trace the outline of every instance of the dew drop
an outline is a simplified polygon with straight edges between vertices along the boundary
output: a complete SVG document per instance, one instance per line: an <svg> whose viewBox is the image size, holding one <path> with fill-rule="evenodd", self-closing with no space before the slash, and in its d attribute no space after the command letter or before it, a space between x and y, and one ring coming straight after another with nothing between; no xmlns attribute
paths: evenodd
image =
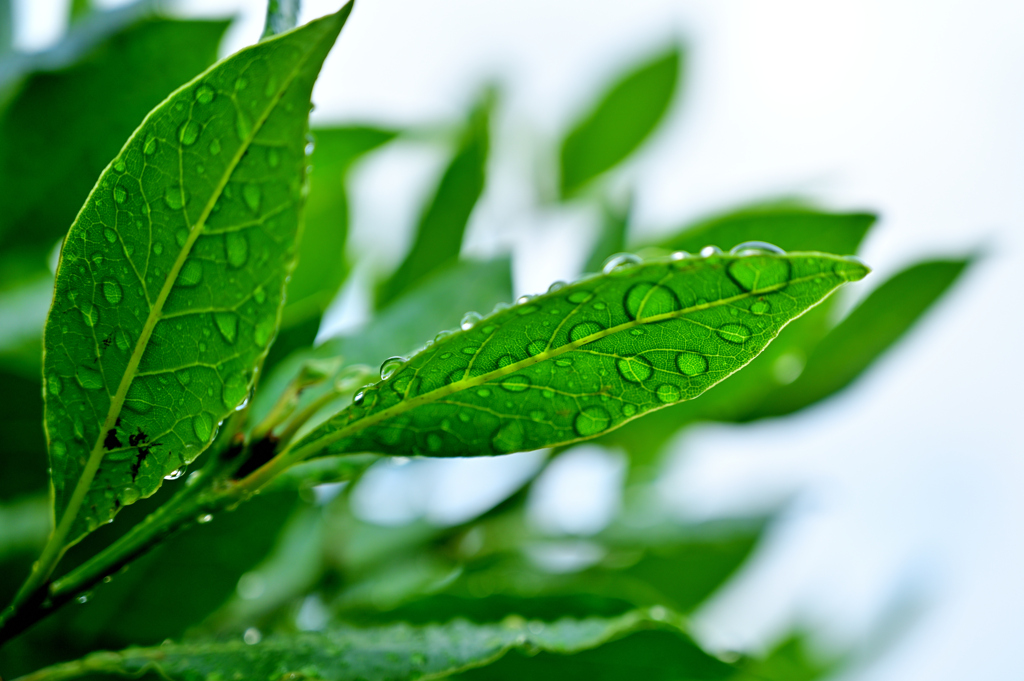
<svg viewBox="0 0 1024 681"><path fill-rule="evenodd" d="M192 420L192 424L195 435L202 442L206 442L211 436L213 431L214 417L210 412L203 411L195 415Z"/></svg>
<svg viewBox="0 0 1024 681"><path fill-rule="evenodd" d="M624 302L625 310L630 319L641 320L677 311L680 307L676 294L670 289L660 284L638 283L627 291Z"/></svg>
<svg viewBox="0 0 1024 681"><path fill-rule="evenodd" d="M704 258L722 254L722 251L716 246L710 245L701 249L700 254Z"/></svg>
<svg viewBox="0 0 1024 681"><path fill-rule="evenodd" d="M248 394L248 386L245 378L241 375L236 374L229 377L225 382L222 391L222 400L225 406L229 409L234 409L245 400Z"/></svg>
<svg viewBox="0 0 1024 681"><path fill-rule="evenodd" d="M267 159L268 165L272 168L277 168L280 163L280 154L278 150L274 148L270 148L267 152Z"/></svg>
<svg viewBox="0 0 1024 681"><path fill-rule="evenodd" d="M173 210L181 210L188 202L190 197L187 191L180 185L168 186L164 194L164 199L167 205Z"/></svg>
<svg viewBox="0 0 1024 681"><path fill-rule="evenodd" d="M182 477L188 468L184 465L182 466L171 471L171 472L164 476L164 480L176 480Z"/></svg>
<svg viewBox="0 0 1024 681"><path fill-rule="evenodd" d="M593 436L607 429L611 422L611 416L603 407L597 406L588 406L581 410L574 420L574 427L576 431L580 436L585 437Z"/></svg>
<svg viewBox="0 0 1024 681"><path fill-rule="evenodd" d="M497 363L497 368L504 368L516 362L516 360L514 356L510 354L506 354L498 358Z"/></svg>
<svg viewBox="0 0 1024 681"><path fill-rule="evenodd" d="M60 377L55 374L51 374L47 379L47 384L49 395L58 396L61 392L63 386Z"/></svg>
<svg viewBox="0 0 1024 681"><path fill-rule="evenodd" d="M248 241L244 234L237 232L229 232L225 234L225 248L228 265L234 268L240 268L247 262L249 248Z"/></svg>
<svg viewBox="0 0 1024 681"><path fill-rule="evenodd" d="M656 391L656 395L659 401L666 404L672 403L678 401L680 396L680 391L675 385L669 384L661 384Z"/></svg>
<svg viewBox="0 0 1024 681"><path fill-rule="evenodd" d="M153 400L152 394L146 383L140 380L136 379L131 384L126 395L125 402L126 407L138 413L146 413L152 408Z"/></svg>
<svg viewBox="0 0 1024 681"><path fill-rule="evenodd" d="M354 395L353 402L356 406L360 406L364 403L368 390L365 388L359 391Z"/></svg>
<svg viewBox="0 0 1024 681"><path fill-rule="evenodd" d="M481 388L476 391L476 394L480 397L485 398L490 396L491 392L488 388Z"/></svg>
<svg viewBox="0 0 1024 681"><path fill-rule="evenodd" d="M122 173L124 172L126 168L125 164L122 160L118 160L114 165L114 168L117 172Z"/></svg>
<svg viewBox="0 0 1024 681"><path fill-rule="evenodd" d="M624 404L622 409L623 413L626 417L630 417L634 415L637 410L636 406L631 403Z"/></svg>
<svg viewBox="0 0 1024 681"><path fill-rule="evenodd" d="M587 302L592 299L594 294L589 291L580 290L572 293L568 296L568 302L575 304L581 304Z"/></svg>
<svg viewBox="0 0 1024 681"><path fill-rule="evenodd" d="M693 376L701 374L707 371L708 367L708 359L703 355L693 352L686 351L678 354L676 358L676 364L680 372L688 376Z"/></svg>
<svg viewBox="0 0 1024 681"><path fill-rule="evenodd" d="M130 505L138 501L141 496L139 488L132 484L122 486L118 493L118 500L121 506L125 506Z"/></svg>
<svg viewBox="0 0 1024 681"><path fill-rule="evenodd" d="M210 86L206 84L202 84L197 89L195 93L195 100L200 103L205 104L211 103L215 97L215 90Z"/></svg>
<svg viewBox="0 0 1024 681"><path fill-rule="evenodd" d="M160 242L156 242L153 247L153 251L155 255L161 255L163 251L163 247L161 243Z"/></svg>
<svg viewBox="0 0 1024 681"><path fill-rule="evenodd" d="M242 192L243 200L250 210L255 213L259 211L262 196L260 187L256 184L247 184L243 186Z"/></svg>
<svg viewBox="0 0 1024 681"><path fill-rule="evenodd" d="M117 240L117 235L113 230L109 228L105 228L103 233L107 241L112 244Z"/></svg>
<svg viewBox="0 0 1024 681"><path fill-rule="evenodd" d="M690 256L689 252L683 251L676 251L671 254L670 259L673 261L679 261L684 260Z"/></svg>
<svg viewBox="0 0 1024 681"><path fill-rule="evenodd" d="M593 304L594 309L599 311L603 311L606 307L605 303L599 301Z"/></svg>
<svg viewBox="0 0 1024 681"><path fill-rule="evenodd" d="M547 347L547 342L540 340L536 340L528 344L526 349L528 354L531 356L535 356L545 351Z"/></svg>
<svg viewBox="0 0 1024 681"><path fill-rule="evenodd" d="M407 358L400 356L394 356L387 359L380 365L380 380L386 380L389 378L409 360Z"/></svg>
<svg viewBox="0 0 1024 681"><path fill-rule="evenodd" d="M467 331L473 328L482 318L478 313L471 311L463 315L460 326L463 331Z"/></svg>
<svg viewBox="0 0 1024 681"><path fill-rule="evenodd" d="M115 334L115 343L119 350L123 352L127 351L130 345L130 341L125 331L119 329Z"/></svg>
<svg viewBox="0 0 1024 681"><path fill-rule="evenodd" d="M123 297L123 291L119 283L112 279L108 279L103 282L102 287L104 298L112 305L116 305L120 303Z"/></svg>
<svg viewBox="0 0 1024 681"><path fill-rule="evenodd" d="M605 261L602 267L602 273L609 274L617 270L622 269L640 264L642 260L639 256L629 253L619 253L611 256Z"/></svg>
<svg viewBox="0 0 1024 681"><path fill-rule="evenodd" d="M157 138L153 135L149 135L146 140L143 149L144 154L148 155L152 155L156 152L158 144Z"/></svg>
<svg viewBox="0 0 1024 681"><path fill-rule="evenodd" d="M617 360L616 365L619 372L623 379L629 382L636 383L640 383L650 378L654 371L651 362L644 357L637 355L629 357L623 357Z"/></svg>
<svg viewBox="0 0 1024 681"><path fill-rule="evenodd" d="M238 318L235 313L226 311L213 313L216 327L226 342L230 344L234 344L237 338L238 324Z"/></svg>
<svg viewBox="0 0 1024 681"><path fill-rule="evenodd" d="M535 422L539 422L544 420L546 416L545 412L541 410L531 410L529 414L530 419Z"/></svg>
<svg viewBox="0 0 1024 681"><path fill-rule="evenodd" d="M127 197L127 190L120 185L116 185L113 189L113 197L116 203L122 204L126 201Z"/></svg>
<svg viewBox="0 0 1024 681"><path fill-rule="evenodd" d="M767 301L761 300L757 300L752 304L750 308L750 312L756 315L762 315L767 313L770 309L770 305Z"/></svg>
<svg viewBox="0 0 1024 681"><path fill-rule="evenodd" d="M83 302L80 308L85 324L90 327L95 327L99 320L99 311L95 306L88 302Z"/></svg>
<svg viewBox="0 0 1024 681"><path fill-rule="evenodd" d="M569 333L569 337L572 342L578 342L583 340L590 336L598 333L605 328L601 325L592 321L586 321L573 326Z"/></svg>
<svg viewBox="0 0 1024 681"><path fill-rule="evenodd" d="M210 153L213 155L218 155L221 151L221 144L218 138L214 138L210 143L208 148Z"/></svg>
<svg viewBox="0 0 1024 681"><path fill-rule="evenodd" d="M212 521L215 517L211 514L208 513L198 516L196 520L200 524L206 524Z"/></svg>
<svg viewBox="0 0 1024 681"><path fill-rule="evenodd" d="M257 322L254 331L254 339L258 346L262 347L266 346L274 332L275 320L273 317L264 317Z"/></svg>
<svg viewBox="0 0 1024 681"><path fill-rule="evenodd" d="M742 344L749 340L752 334L750 329L746 326L742 324L732 323L721 326L717 331L718 335L725 341L735 344Z"/></svg>
<svg viewBox="0 0 1024 681"><path fill-rule="evenodd" d="M202 279L203 269L201 264L197 259L189 258L183 265L177 277L176 284L182 287L192 287L197 285Z"/></svg>
<svg viewBox="0 0 1024 681"><path fill-rule="evenodd" d="M462 348L461 353L468 355L475 355L479 350L479 346L468 346Z"/></svg>
<svg viewBox="0 0 1024 681"><path fill-rule="evenodd" d="M539 308L533 305L521 305L516 308L517 315L524 316L535 313Z"/></svg>
<svg viewBox="0 0 1024 681"><path fill-rule="evenodd" d="M266 299L266 293L262 286L258 286L253 292L253 298L257 304L263 304Z"/></svg>
<svg viewBox="0 0 1024 681"><path fill-rule="evenodd" d="M510 392L521 392L529 389L531 382L528 377L521 375L515 375L507 378L500 383L501 387Z"/></svg>
<svg viewBox="0 0 1024 681"><path fill-rule="evenodd" d="M728 265L728 272L731 278L745 291L755 291L786 284L790 278L790 264L788 260L771 257L759 256L739 258Z"/></svg>
<svg viewBox="0 0 1024 681"><path fill-rule="evenodd" d="M549 286L547 292L552 293L556 292L564 288L568 285L566 282L558 280L560 281L556 281Z"/></svg>
<svg viewBox="0 0 1024 681"><path fill-rule="evenodd" d="M55 458L59 459L63 458L66 454L67 450L66 445L62 441L56 440L51 443L51 450Z"/></svg>
<svg viewBox="0 0 1024 681"><path fill-rule="evenodd" d="M181 124L178 129L178 140L185 146L190 146L196 142L201 131L201 127L199 123L190 119Z"/></svg>
<svg viewBox="0 0 1024 681"><path fill-rule="evenodd" d="M499 453L511 453L521 449L525 439L525 434L522 424L518 421L510 421L503 424L497 429L492 437L491 442L493 449Z"/></svg>
<svg viewBox="0 0 1024 681"><path fill-rule="evenodd" d="M252 129L252 125L248 117L240 110L238 110L235 121L236 125L236 133L241 141L247 141Z"/></svg>
<svg viewBox="0 0 1024 681"><path fill-rule="evenodd" d="M435 453L441 450L443 446L443 439L439 434L432 432L425 437L427 448L428 450Z"/></svg>
<svg viewBox="0 0 1024 681"><path fill-rule="evenodd" d="M786 253L783 249L773 244L762 241L747 241L735 246L730 250L730 254L735 255L747 255L767 253L778 255L785 255Z"/></svg>

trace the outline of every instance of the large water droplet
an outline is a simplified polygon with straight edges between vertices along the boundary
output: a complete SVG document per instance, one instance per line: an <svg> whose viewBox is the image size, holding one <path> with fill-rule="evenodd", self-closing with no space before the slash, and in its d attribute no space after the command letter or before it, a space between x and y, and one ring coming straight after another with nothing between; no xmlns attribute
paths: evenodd
<svg viewBox="0 0 1024 681"><path fill-rule="evenodd" d="M461 330L467 331L471 329L482 319L481 315L473 311L469 311L463 316L460 324Z"/></svg>
<svg viewBox="0 0 1024 681"><path fill-rule="evenodd" d="M179 273L175 284L181 287L191 287L195 286L202 280L203 270L201 263L197 259L191 258L184 263Z"/></svg>
<svg viewBox="0 0 1024 681"><path fill-rule="evenodd" d="M248 117L239 109L236 116L236 133L241 141L247 141L252 129L252 124Z"/></svg>
<svg viewBox="0 0 1024 681"><path fill-rule="evenodd" d="M717 331L718 335L724 340L736 344L742 344L749 340L752 334L751 330L746 326L742 324L731 323L721 326Z"/></svg>
<svg viewBox="0 0 1024 681"><path fill-rule="evenodd" d="M528 354L531 356L535 356L545 351L547 347L547 341L537 340L528 344L526 349Z"/></svg>
<svg viewBox="0 0 1024 681"><path fill-rule="evenodd" d="M587 321L574 325L569 332L569 337L572 342L579 342L605 329L602 325L592 321Z"/></svg>
<svg viewBox="0 0 1024 681"><path fill-rule="evenodd" d="M759 256L748 256L736 260L729 264L728 273L737 284L745 291L757 291L780 286L786 284L790 278L790 261L773 257Z"/></svg>
<svg viewBox="0 0 1024 681"><path fill-rule="evenodd" d="M247 184L243 186L242 191L243 200L250 210L255 213L259 211L262 195L260 187L256 184Z"/></svg>
<svg viewBox="0 0 1024 681"><path fill-rule="evenodd" d="M769 311L771 306L767 301L762 300L758 300L751 304L750 312L756 315L761 315L765 314Z"/></svg>
<svg viewBox="0 0 1024 681"><path fill-rule="evenodd" d="M637 412L637 408L634 404L630 403L623 404L622 411L624 416L629 417L633 416Z"/></svg>
<svg viewBox="0 0 1024 681"><path fill-rule="evenodd" d="M681 373L688 376L694 376L706 372L708 368L708 359L703 355L693 352L686 351L678 354L676 358L676 364Z"/></svg>
<svg viewBox="0 0 1024 681"><path fill-rule="evenodd" d="M156 152L158 144L157 138L153 135L149 135L146 140L143 149L144 154L148 155L152 155Z"/></svg>
<svg viewBox="0 0 1024 681"><path fill-rule="evenodd" d="M529 389L531 382L528 377L521 375L515 375L507 378L500 383L501 387L510 392L521 392Z"/></svg>
<svg viewBox="0 0 1024 681"><path fill-rule="evenodd" d="M50 374L47 379L47 385L49 393L54 396L58 396L61 392L63 385L60 377L55 374Z"/></svg>
<svg viewBox="0 0 1024 681"><path fill-rule="evenodd" d="M127 351L130 344L130 340L125 331L119 329L115 334L115 343L118 349L123 352Z"/></svg>
<svg viewBox="0 0 1024 681"><path fill-rule="evenodd" d="M225 248L228 265L236 269L241 267L247 262L249 248L247 239L244 234L237 232L229 232L225 234Z"/></svg>
<svg viewBox="0 0 1024 681"><path fill-rule="evenodd" d="M574 427L576 431L580 436L585 437L593 436L607 429L611 422L611 416L604 408L597 406L587 406L576 417L574 421Z"/></svg>
<svg viewBox="0 0 1024 681"><path fill-rule="evenodd" d="M678 401L680 397L680 392L678 387L672 384L661 384L656 391L656 395L659 401L668 404Z"/></svg>
<svg viewBox="0 0 1024 681"><path fill-rule="evenodd" d="M237 337L238 323L238 318L235 313L225 311L223 312L214 312L214 318L215 324L225 341L230 344L234 344Z"/></svg>
<svg viewBox="0 0 1024 681"><path fill-rule="evenodd" d="M124 187L120 185L116 185L113 189L113 197L116 203L122 204L126 201L127 197L127 191Z"/></svg>
<svg viewBox="0 0 1024 681"><path fill-rule="evenodd" d="M104 298L112 305L116 305L120 303L123 297L123 291L119 283L112 279L108 279L103 282L102 287Z"/></svg>
<svg viewBox="0 0 1024 681"><path fill-rule="evenodd" d="M254 330L254 339L258 346L265 347L274 333L274 329L276 321L273 317L266 316L260 319L257 323Z"/></svg>
<svg viewBox="0 0 1024 681"><path fill-rule="evenodd" d="M178 139L184 146L189 146L195 143L199 136L201 129L200 123L190 119L181 124L178 129Z"/></svg>
<svg viewBox="0 0 1024 681"><path fill-rule="evenodd" d="M102 375L97 371L89 367L83 365L76 368L76 376L81 386L86 389L91 390L97 390L104 387Z"/></svg>
<svg viewBox="0 0 1024 681"><path fill-rule="evenodd" d="M211 103L215 97L215 90L210 86L206 84L202 84L197 89L195 93L195 98L197 102L204 104Z"/></svg>
<svg viewBox="0 0 1024 681"><path fill-rule="evenodd" d="M602 267L603 274L609 274L619 269L637 265L641 263L642 259L637 255L629 253L619 253L611 256L606 260Z"/></svg>
<svg viewBox="0 0 1024 681"><path fill-rule="evenodd" d="M182 477L187 470L187 466L184 465L182 466L171 471L171 472L164 476L164 480L176 480Z"/></svg>
<svg viewBox="0 0 1024 681"><path fill-rule="evenodd" d="M494 450L498 453L511 453L521 449L525 439L525 434L522 424L518 421L509 421L500 426L495 432L492 438L491 443Z"/></svg>
<svg viewBox="0 0 1024 681"><path fill-rule="evenodd" d="M141 495L139 488L132 484L122 486L118 493L118 500L121 506L131 505L140 499Z"/></svg>
<svg viewBox="0 0 1024 681"><path fill-rule="evenodd" d="M190 197L188 192L180 184L167 187L164 194L164 199L167 205L173 210L181 210L188 202Z"/></svg>
<svg viewBox="0 0 1024 681"><path fill-rule="evenodd" d="M548 288L547 292L552 293L556 292L567 286L567 282L559 280L552 283Z"/></svg>
<svg viewBox="0 0 1024 681"><path fill-rule="evenodd" d="M706 246L700 250L700 255L703 257L711 257L717 255L721 255L722 253L721 249L716 246L710 245Z"/></svg>
<svg viewBox="0 0 1024 681"><path fill-rule="evenodd" d="M203 411L193 417L192 422L194 432L197 438L202 442L206 442L211 436L213 431L214 419L213 415L209 412Z"/></svg>
<svg viewBox="0 0 1024 681"><path fill-rule="evenodd" d="M86 325L90 327L95 327L99 320L99 310L89 302L83 301L80 307L81 314Z"/></svg>
<svg viewBox="0 0 1024 681"><path fill-rule="evenodd" d="M394 356L384 360L380 367L380 380L386 380L389 378L409 360L407 358L400 356Z"/></svg>
<svg viewBox="0 0 1024 681"><path fill-rule="evenodd" d="M113 229L105 228L103 233L107 241L112 244L117 240L117 236Z"/></svg>
<svg viewBox="0 0 1024 681"><path fill-rule="evenodd" d="M594 294L592 292L580 290L572 293L568 296L568 302L575 304L581 304L586 302L593 298Z"/></svg>
<svg viewBox="0 0 1024 681"><path fill-rule="evenodd" d="M233 409L244 401L248 393L248 385L243 375L236 374L228 377L224 384L222 391L222 400L225 406L229 409Z"/></svg>
<svg viewBox="0 0 1024 681"><path fill-rule="evenodd" d="M630 319L641 320L677 311L680 307L678 298L672 290L660 284L638 283L630 288L626 294L624 302L625 310Z"/></svg>
<svg viewBox="0 0 1024 681"><path fill-rule="evenodd" d="M637 355L638 356L625 357L618 359L616 365L619 372L623 378L627 381L635 383L640 383L650 378L654 371L651 362L644 357Z"/></svg>

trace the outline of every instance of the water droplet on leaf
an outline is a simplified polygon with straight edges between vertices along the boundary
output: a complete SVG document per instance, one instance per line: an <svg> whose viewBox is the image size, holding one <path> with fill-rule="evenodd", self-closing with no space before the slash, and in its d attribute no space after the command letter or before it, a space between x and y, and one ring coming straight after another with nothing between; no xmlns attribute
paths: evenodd
<svg viewBox="0 0 1024 681"><path fill-rule="evenodd" d="M669 404L678 401L680 396L680 391L675 385L669 384L662 384L657 388L656 393L657 398L663 403Z"/></svg>
<svg viewBox="0 0 1024 681"><path fill-rule="evenodd" d="M617 368L622 377L627 381L634 383L640 383L648 379L652 375L654 370L651 362L644 357L637 355L638 356L625 357L618 359L616 363Z"/></svg>
<svg viewBox="0 0 1024 681"><path fill-rule="evenodd" d="M578 342L583 340L590 336L598 333L605 328L601 325L592 321L587 321L574 325L569 333L569 337L572 342Z"/></svg>
<svg viewBox="0 0 1024 681"><path fill-rule="evenodd" d="M178 140L185 146L190 146L196 142L201 131L201 127L199 123L190 119L181 124L178 129Z"/></svg>
<svg viewBox="0 0 1024 681"><path fill-rule="evenodd" d="M639 256L629 253L619 253L611 256L606 260L602 267L602 273L606 274L610 274L618 269L622 269L640 264L642 260Z"/></svg>
<svg viewBox="0 0 1024 681"><path fill-rule="evenodd" d="M105 299L112 305L116 305L120 303L123 297L123 291L119 283L112 279L108 279L103 282L102 288Z"/></svg>
<svg viewBox="0 0 1024 681"><path fill-rule="evenodd" d="M603 407L595 406L587 406L576 417L574 421L574 427L576 431L580 436L585 437L593 436L607 429L611 423L611 416Z"/></svg>
<svg viewBox="0 0 1024 681"><path fill-rule="evenodd" d="M408 361L407 358L400 356L394 356L384 360L380 367L380 380L386 380L389 378Z"/></svg>
<svg viewBox="0 0 1024 681"><path fill-rule="evenodd" d="M724 340L731 343L738 344L742 344L749 340L752 334L750 329L746 326L742 324L729 323L722 326L717 330L718 335Z"/></svg>
<svg viewBox="0 0 1024 681"><path fill-rule="evenodd" d="M177 277L176 284L182 287L191 287L195 286L202 280L203 270L201 263L196 258L189 258L183 265Z"/></svg>
<svg viewBox="0 0 1024 681"><path fill-rule="evenodd" d="M697 353L688 351L679 353L676 358L676 364L681 373L688 376L694 376L706 372L708 368L708 361L706 357Z"/></svg>
<svg viewBox="0 0 1024 681"><path fill-rule="evenodd" d="M677 311L680 307L676 294L670 289L660 284L638 283L630 288L625 297L624 306L627 314L631 319L640 320Z"/></svg>
<svg viewBox="0 0 1024 681"><path fill-rule="evenodd" d="M237 232L229 232L225 234L225 247L228 264L234 268L240 268L247 262L249 248L248 241L243 233Z"/></svg>

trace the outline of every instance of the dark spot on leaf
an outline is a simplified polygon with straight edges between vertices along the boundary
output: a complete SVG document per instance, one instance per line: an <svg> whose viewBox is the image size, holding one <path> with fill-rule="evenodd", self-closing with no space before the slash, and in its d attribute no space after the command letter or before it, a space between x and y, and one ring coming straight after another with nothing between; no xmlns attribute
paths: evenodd
<svg viewBox="0 0 1024 681"><path fill-rule="evenodd" d="M150 453L150 449L147 447L139 447L135 462L131 465L131 473L132 481L135 481L142 463Z"/></svg>
<svg viewBox="0 0 1024 681"><path fill-rule="evenodd" d="M120 448L122 445L116 434L116 429L112 427L107 433L104 442L104 447L108 450Z"/></svg>
<svg viewBox="0 0 1024 681"><path fill-rule="evenodd" d="M147 441L148 436L139 428L138 428L136 433L129 436L129 446L137 446Z"/></svg>

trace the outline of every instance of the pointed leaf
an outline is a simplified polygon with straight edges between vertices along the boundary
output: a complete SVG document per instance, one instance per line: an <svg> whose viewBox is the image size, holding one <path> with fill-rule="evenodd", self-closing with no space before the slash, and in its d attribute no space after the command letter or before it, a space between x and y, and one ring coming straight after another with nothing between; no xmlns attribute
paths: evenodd
<svg viewBox="0 0 1024 681"><path fill-rule="evenodd" d="M610 88L595 107L573 126L561 145L561 170L560 189L563 197L571 196L591 180L621 162L640 146L658 126L668 109L676 90L683 58L680 48L675 47L624 76Z"/></svg>
<svg viewBox="0 0 1024 681"><path fill-rule="evenodd" d="M430 274L450 265L458 259L466 227L475 206L483 191L486 177L486 167L489 150L490 118L494 95L487 93L471 114L462 135L458 148L443 175L434 195L421 217L417 228L414 242L405 259L392 276L381 285L378 293L377 306L382 308Z"/></svg>
<svg viewBox="0 0 1024 681"><path fill-rule="evenodd" d="M936 260L919 263L897 274L876 289L817 345L797 379L772 391L761 404L749 412L744 420L787 414L806 407L842 390L866 370L910 329L953 284L969 264L970 260Z"/></svg>
<svg viewBox="0 0 1024 681"><path fill-rule="evenodd" d="M99 180L65 241L57 274L55 299L45 330L46 421L58 528L54 539L72 542L114 516L119 507L154 493L166 475L197 457L212 441L218 425L245 397L276 329L286 278L293 264L300 214L309 96L315 79L349 12L348 5L342 11L237 53L177 91L148 116Z"/></svg>
<svg viewBox="0 0 1024 681"><path fill-rule="evenodd" d="M474 624L460 619L443 625L416 627L403 624L365 629L337 627L321 632L271 635L262 640L202 641L163 645L153 648L130 648L119 653L97 652L79 661L57 665L23 677L21 681L40 681L75 678L94 673L113 673L133 676L152 670L169 679L222 678L270 679L315 678L325 681L403 681L424 678L435 679L479 667L483 678L489 678L489 665L499 662L494 672L501 678L537 678L529 670L549 676L545 671L586 669L581 678L618 679L626 672L660 666L673 678L706 679L729 678L736 669L708 655L689 637L680 619L660 608L609 618L565 619L547 623L512 617L499 624ZM611 666L595 664L595 658L607 658L610 653L600 654L604 647L611 648L610 654L617 657L622 646L647 650L648 655L621 659ZM527 675L512 675L499 664L501 659L513 650L542 655L532 663L510 658L509 662ZM558 677L574 678L576 673Z"/></svg>
<svg viewBox="0 0 1024 681"><path fill-rule="evenodd" d="M357 395L354 404L318 428L297 445L295 456L365 451L436 456L474 456L528 450L591 438L655 409L697 396L752 360L788 322L825 298L842 283L862 278L869 270L856 261L822 254L756 254L652 261L583 280L487 317L468 329L440 339L381 381Z"/></svg>

